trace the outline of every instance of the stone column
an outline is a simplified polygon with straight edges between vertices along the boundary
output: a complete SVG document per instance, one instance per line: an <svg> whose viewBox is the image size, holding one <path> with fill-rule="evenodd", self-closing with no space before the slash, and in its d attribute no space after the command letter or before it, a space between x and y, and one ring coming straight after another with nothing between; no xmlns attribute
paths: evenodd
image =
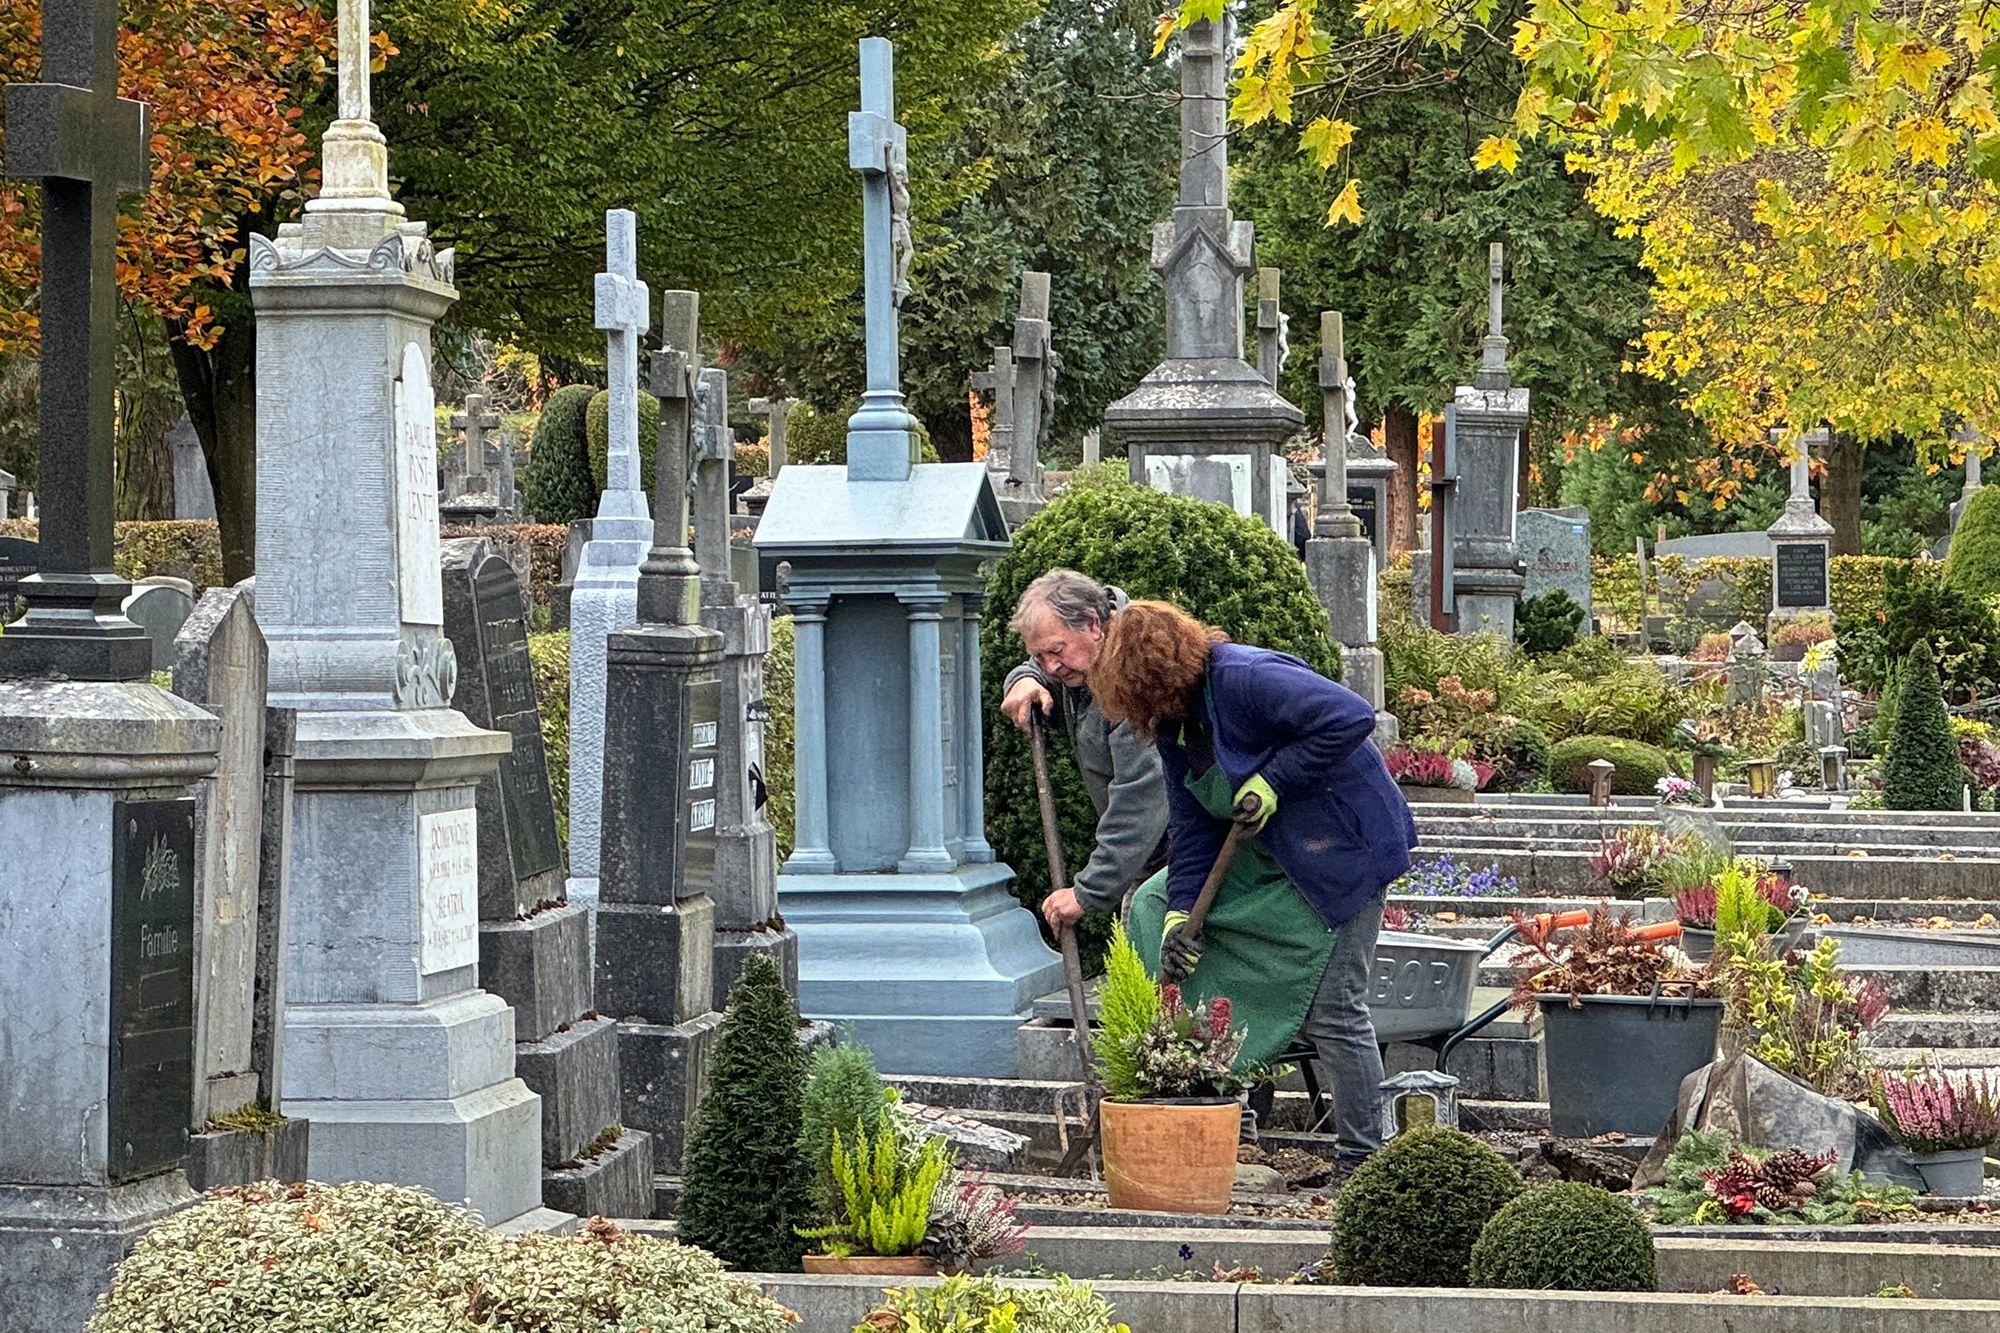
<svg viewBox="0 0 2000 1333"><path fill-rule="evenodd" d="M795 816L794 849L784 866L787 873L831 872L839 868L831 847L828 815L824 636L829 603L793 600L795 699L794 744Z"/></svg>
<svg viewBox="0 0 2000 1333"><path fill-rule="evenodd" d="M980 633L983 596L975 593L962 594L963 617L961 621L958 682L961 693L960 716L962 733L963 770L959 788L963 805L964 850L961 861L971 864L988 864L996 857L984 834L983 757Z"/></svg>
<svg viewBox="0 0 2000 1333"><path fill-rule="evenodd" d="M941 595L898 595L907 613L909 632L910 713L909 726L910 768L909 808L910 840L908 851L897 866L899 874L952 870L954 862L944 845L944 767L940 657Z"/></svg>

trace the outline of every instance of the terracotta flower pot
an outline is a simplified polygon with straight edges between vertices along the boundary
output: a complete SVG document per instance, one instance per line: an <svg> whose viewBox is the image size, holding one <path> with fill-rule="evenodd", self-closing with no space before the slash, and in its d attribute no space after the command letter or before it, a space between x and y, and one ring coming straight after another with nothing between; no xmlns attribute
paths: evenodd
<svg viewBox="0 0 2000 1333"><path fill-rule="evenodd" d="M1106 1099L1099 1103L1099 1131L1110 1205L1115 1208L1187 1213L1221 1214L1229 1208L1241 1122L1240 1107L1234 1099L1184 1099L1126 1102Z"/></svg>
<svg viewBox="0 0 2000 1333"><path fill-rule="evenodd" d="M806 1254L802 1260L804 1273L812 1274L913 1277L938 1275L939 1269L934 1260L925 1255L892 1256L862 1255L836 1256L821 1254Z"/></svg>

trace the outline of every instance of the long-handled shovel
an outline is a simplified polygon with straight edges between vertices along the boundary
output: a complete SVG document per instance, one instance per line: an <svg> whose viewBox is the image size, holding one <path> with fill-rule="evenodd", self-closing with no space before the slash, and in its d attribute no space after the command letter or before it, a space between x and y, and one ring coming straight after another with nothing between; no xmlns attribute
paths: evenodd
<svg viewBox="0 0 2000 1333"><path fill-rule="evenodd" d="M1067 1176L1075 1170L1095 1143L1099 1090L1089 1037L1090 1021L1078 946L1074 926L1065 924L1059 931L1059 944L1072 1012L1073 1035L1083 1073L1087 1117L1084 1129L1071 1139L1057 1174ZM1053 796L1048 773L1042 717L1039 708L1035 709L1030 732L1037 793L1048 859L1051 891L1068 885L1063 858ZM1059 1100L1057 1111L1059 1122L1062 1113Z"/></svg>

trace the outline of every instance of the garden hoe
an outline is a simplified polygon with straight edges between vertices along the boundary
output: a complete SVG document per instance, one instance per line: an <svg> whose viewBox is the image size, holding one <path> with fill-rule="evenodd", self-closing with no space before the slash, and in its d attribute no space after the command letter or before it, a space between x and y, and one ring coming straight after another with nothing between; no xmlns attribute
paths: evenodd
<svg viewBox="0 0 2000 1333"><path fill-rule="evenodd" d="M1059 932L1059 942L1071 1008L1074 1039L1083 1071L1085 1122L1083 1129L1070 1138L1057 1174L1070 1176L1095 1146L1097 1127L1097 1102L1100 1095L1089 1037L1090 1019L1074 925L1064 925ZM1037 706L1030 731L1037 793L1048 860L1051 892L1068 884L1047 763L1042 711ZM1064 1126L1062 1095L1058 1094L1055 1111L1059 1132Z"/></svg>

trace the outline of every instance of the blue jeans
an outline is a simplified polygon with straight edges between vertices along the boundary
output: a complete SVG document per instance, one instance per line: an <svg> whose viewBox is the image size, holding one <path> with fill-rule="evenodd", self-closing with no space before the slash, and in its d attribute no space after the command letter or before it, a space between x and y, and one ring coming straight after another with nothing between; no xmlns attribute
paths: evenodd
<svg viewBox="0 0 2000 1333"><path fill-rule="evenodd" d="M1317 1049L1317 1078L1332 1100L1337 1152L1342 1163L1351 1166L1381 1148L1380 1089L1384 1069L1367 1002L1387 888L1338 929L1335 944L1299 1035Z"/></svg>

